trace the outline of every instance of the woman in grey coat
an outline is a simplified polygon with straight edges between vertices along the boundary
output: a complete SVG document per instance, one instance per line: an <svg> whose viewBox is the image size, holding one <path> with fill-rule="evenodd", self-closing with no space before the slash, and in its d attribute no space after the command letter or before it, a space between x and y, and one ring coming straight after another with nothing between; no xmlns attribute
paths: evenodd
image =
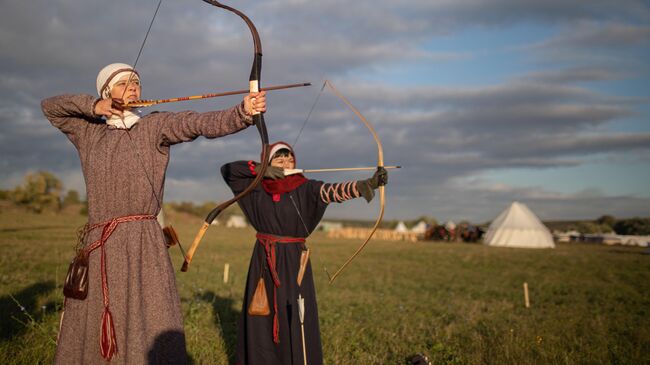
<svg viewBox="0 0 650 365"><path fill-rule="evenodd" d="M173 271L161 229L155 218L161 208L166 170L172 145L193 140L200 136L216 138L240 131L252 124L251 114L265 111L265 92L248 94L241 104L225 110L202 113L188 111L176 113L162 112L141 116L138 111L121 108L122 103L140 99L140 80L136 70L127 64L107 65L97 76L98 98L88 95L61 95L42 100L42 110L53 126L61 130L77 149L85 179L88 204L88 222L81 248L89 260L87 297L83 300L66 298L57 343L56 364L95 364L107 361L129 364L187 363L182 314Z"/></svg>

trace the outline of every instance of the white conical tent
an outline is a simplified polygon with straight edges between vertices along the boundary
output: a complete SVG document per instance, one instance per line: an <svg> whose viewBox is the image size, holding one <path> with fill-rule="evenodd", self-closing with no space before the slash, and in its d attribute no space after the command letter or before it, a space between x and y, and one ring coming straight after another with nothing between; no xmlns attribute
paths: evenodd
<svg viewBox="0 0 650 365"><path fill-rule="evenodd" d="M394 230L394 231L399 232L407 232L408 230L404 222L400 221Z"/></svg>
<svg viewBox="0 0 650 365"><path fill-rule="evenodd" d="M484 244L491 246L529 248L554 248L555 246L551 233L545 225L538 219L536 215L523 204L518 202L513 202L510 207L503 211L491 224L484 238Z"/></svg>
<svg viewBox="0 0 650 365"><path fill-rule="evenodd" d="M423 221L420 221L417 225L412 228L411 227L411 232L422 234L426 232L427 227L427 223Z"/></svg>

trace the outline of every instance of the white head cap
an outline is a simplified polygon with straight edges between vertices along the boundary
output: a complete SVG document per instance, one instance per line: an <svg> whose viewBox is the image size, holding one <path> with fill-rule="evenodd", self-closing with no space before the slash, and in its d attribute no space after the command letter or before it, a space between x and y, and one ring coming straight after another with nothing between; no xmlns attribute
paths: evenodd
<svg viewBox="0 0 650 365"><path fill-rule="evenodd" d="M131 77L130 75L133 74L132 78L139 80L139 76L136 70L128 64L120 63L114 63L106 66L98 74L96 83L98 95L103 99L106 99L110 97L110 90L124 75Z"/></svg>
<svg viewBox="0 0 650 365"><path fill-rule="evenodd" d="M280 150L282 149L286 149L290 151L292 155L293 154L294 154L293 150L289 144L280 141L275 143L270 146L269 159L273 158L274 154Z"/></svg>

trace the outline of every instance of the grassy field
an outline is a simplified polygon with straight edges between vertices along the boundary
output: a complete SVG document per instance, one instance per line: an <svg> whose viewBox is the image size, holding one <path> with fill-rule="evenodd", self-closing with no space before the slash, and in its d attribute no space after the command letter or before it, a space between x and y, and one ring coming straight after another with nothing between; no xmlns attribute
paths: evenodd
<svg viewBox="0 0 650 365"><path fill-rule="evenodd" d="M334 285L328 285L323 267L335 270L362 242L330 239L316 233L310 240L317 287L324 355L327 364L405 364L408 356L418 352L424 352L437 364L650 364L650 257L639 248L574 245L561 245L552 250L497 249L478 245L425 242L415 243L373 241L339 278ZM84 223L84 217L76 214L38 215L4 209L0 213L0 357L4 364L52 363L59 316L63 299L61 286L73 249L76 228ZM183 306L188 347L191 358L198 364L227 364L232 362L236 336L236 320L240 313L243 288L254 232L248 229L228 229L214 226L208 231L188 273L180 273L181 255L177 248L170 251L177 273L177 283ZM187 248L200 224L200 219L171 214L169 218L174 224ZM529 284L531 307L525 309L522 284ZM223 283L224 263L230 263L230 282Z"/></svg>

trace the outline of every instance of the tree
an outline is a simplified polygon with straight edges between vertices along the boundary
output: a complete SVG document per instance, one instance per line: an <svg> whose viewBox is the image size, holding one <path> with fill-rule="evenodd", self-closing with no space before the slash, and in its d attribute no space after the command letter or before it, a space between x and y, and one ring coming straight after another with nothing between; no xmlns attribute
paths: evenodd
<svg viewBox="0 0 650 365"><path fill-rule="evenodd" d="M610 215L603 215L596 220L596 222L602 226L603 225L609 226L613 231L613 228L615 225L617 221L616 218Z"/></svg>
<svg viewBox="0 0 650 365"><path fill-rule="evenodd" d="M615 224L614 229L617 234L626 235L650 235L650 218L637 218L626 219L620 220Z"/></svg>
<svg viewBox="0 0 650 365"><path fill-rule="evenodd" d="M75 190L69 190L64 199L63 200L62 205L63 207L73 205L77 205L81 203L80 197L78 192Z"/></svg>
<svg viewBox="0 0 650 365"><path fill-rule="evenodd" d="M574 229L584 234L591 234L610 233L612 230L611 226L598 224L597 222L591 221L583 221L576 224Z"/></svg>
<svg viewBox="0 0 650 365"><path fill-rule="evenodd" d="M61 206L60 200L63 187L62 182L52 173L45 171L25 175L25 184L22 186L17 186L11 193L11 198L13 202L19 205L25 206L30 210L39 213L45 210L60 210Z"/></svg>

